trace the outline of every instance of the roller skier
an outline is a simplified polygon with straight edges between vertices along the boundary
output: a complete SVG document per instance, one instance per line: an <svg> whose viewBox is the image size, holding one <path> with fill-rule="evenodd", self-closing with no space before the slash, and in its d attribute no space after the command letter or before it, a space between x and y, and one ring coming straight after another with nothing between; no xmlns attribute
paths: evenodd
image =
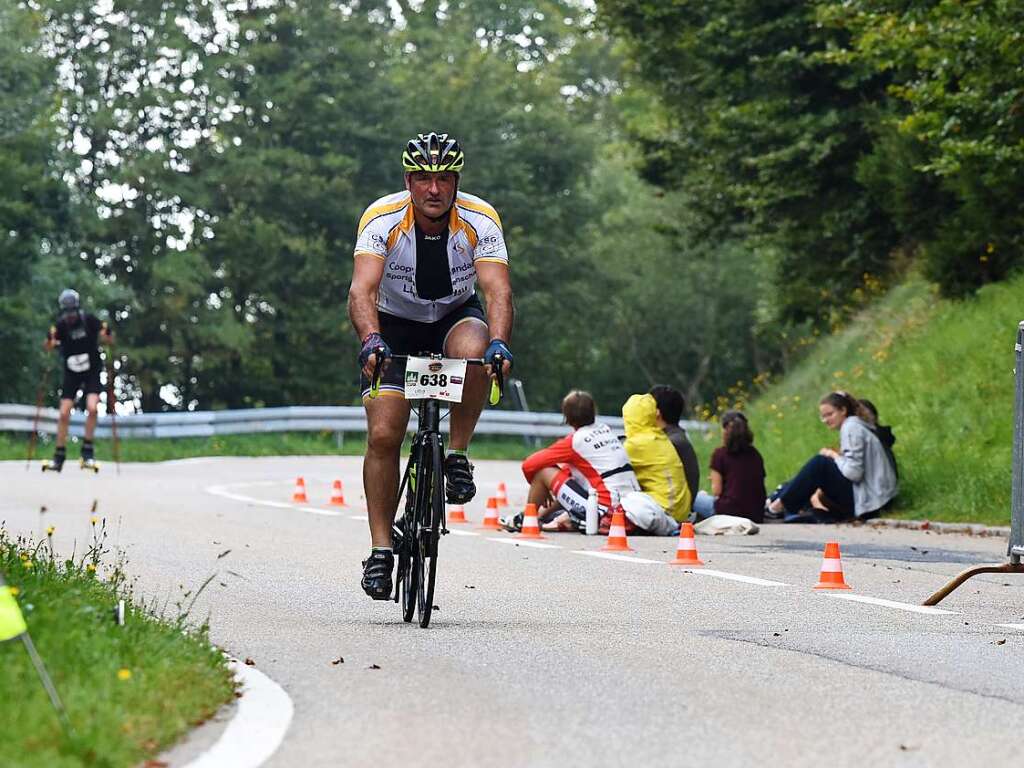
<svg viewBox="0 0 1024 768"><path fill-rule="evenodd" d="M102 390L100 375L103 366L98 345L112 345L113 336L107 324L82 309L79 294L70 288L61 292L58 301L60 314L57 322L48 332L44 348L50 351L59 347L63 363L63 374L55 452L53 458L43 465L43 471L61 471L66 458L66 444L71 411L79 392L84 392L87 416L80 460L80 468L98 471L99 467L94 458L93 437L97 421L99 396Z"/></svg>

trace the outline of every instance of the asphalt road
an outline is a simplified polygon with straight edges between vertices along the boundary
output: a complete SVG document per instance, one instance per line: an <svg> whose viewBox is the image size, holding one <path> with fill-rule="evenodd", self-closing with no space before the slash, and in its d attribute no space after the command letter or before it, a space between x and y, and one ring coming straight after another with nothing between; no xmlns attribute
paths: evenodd
<svg viewBox="0 0 1024 768"><path fill-rule="evenodd" d="M402 622L396 604L371 602L359 589L360 563L368 547L357 459L287 457L267 459L204 459L111 467L94 477L69 464L62 476L43 475L16 462L0 463L0 515L9 530L32 533L54 524L59 547L87 538L89 507L94 499L142 594L173 606L181 594L217 574L191 614L210 617L212 640L279 682L295 702L295 720L269 766L709 766L760 764L796 766L917 766L1008 765L1019 757L1016 740L1024 729L1024 629L999 626L1024 623L1024 578L978 576L939 606L953 613L916 613L910 609L968 564L1004 561L1006 543L997 539L856 527L766 525L756 537L698 537L699 552L711 574L670 567L675 540L633 538L633 562L589 556L604 540L568 534L548 535L549 549L516 545L510 534L479 533L474 525L442 541L435 615L428 631ZM850 595L904 603L905 607L856 602L815 591L824 540L840 540ZM526 487L512 462L478 462L481 499L466 510L475 524L482 518L482 499L500 480L508 482L512 503L522 502ZM181 765L214 739L218 725L213 723L169 755ZM349 506L338 513L326 504L333 479L342 478ZM292 483L305 475L311 504L291 504Z"/></svg>

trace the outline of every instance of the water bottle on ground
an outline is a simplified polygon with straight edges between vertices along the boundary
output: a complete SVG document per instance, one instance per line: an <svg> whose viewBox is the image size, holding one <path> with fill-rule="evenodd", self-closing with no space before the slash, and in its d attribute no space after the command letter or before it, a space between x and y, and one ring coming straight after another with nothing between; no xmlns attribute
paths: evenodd
<svg viewBox="0 0 1024 768"><path fill-rule="evenodd" d="M590 487L586 504L586 508L585 529L586 535L597 535L599 528L598 499L596 490Z"/></svg>

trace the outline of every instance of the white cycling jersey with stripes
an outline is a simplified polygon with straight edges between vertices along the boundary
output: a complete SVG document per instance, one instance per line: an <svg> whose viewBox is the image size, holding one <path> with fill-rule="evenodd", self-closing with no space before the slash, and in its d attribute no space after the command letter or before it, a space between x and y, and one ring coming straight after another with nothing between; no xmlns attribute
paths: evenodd
<svg viewBox="0 0 1024 768"><path fill-rule="evenodd" d="M394 316L425 323L436 322L461 305L474 294L477 262L509 263L499 215L484 199L459 191L449 217L447 252L452 288L450 295L433 300L424 299L417 295L415 222L410 192L404 191L380 198L367 208L359 222L355 256L368 255L384 261L384 272L378 292L377 310Z"/></svg>

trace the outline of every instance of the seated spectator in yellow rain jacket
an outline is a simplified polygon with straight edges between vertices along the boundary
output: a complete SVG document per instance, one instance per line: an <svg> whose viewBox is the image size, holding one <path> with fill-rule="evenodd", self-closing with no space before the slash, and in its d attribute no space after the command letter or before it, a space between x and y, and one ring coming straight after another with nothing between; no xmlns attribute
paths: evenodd
<svg viewBox="0 0 1024 768"><path fill-rule="evenodd" d="M654 510L632 509L624 501L623 506L627 515L638 527L656 535L670 535L678 530L678 524L688 519L692 501L682 462L671 441L657 423L657 404L654 397L648 394L630 396L622 410L626 435L624 447L642 490L657 506L661 514L655 514Z"/></svg>

